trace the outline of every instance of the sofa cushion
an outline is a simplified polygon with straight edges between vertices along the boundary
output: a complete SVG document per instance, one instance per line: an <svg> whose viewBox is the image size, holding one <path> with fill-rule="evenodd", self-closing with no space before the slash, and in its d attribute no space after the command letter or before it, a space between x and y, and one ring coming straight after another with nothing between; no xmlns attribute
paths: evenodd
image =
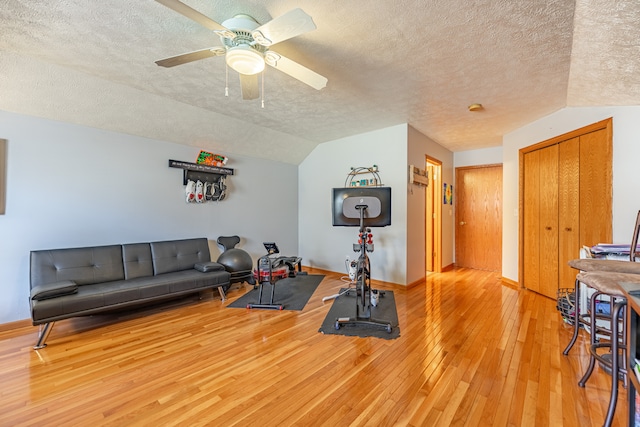
<svg viewBox="0 0 640 427"><path fill-rule="evenodd" d="M140 291L134 286L130 286L129 281L116 281L106 283L80 286L76 294L70 295L39 301L32 303L32 317L34 324L42 323L45 319L48 322L70 317L80 316L93 313L100 312L110 305L115 309L119 307L115 301L127 302L139 300L136 298ZM111 304L105 303L109 299Z"/></svg>
<svg viewBox="0 0 640 427"><path fill-rule="evenodd" d="M79 286L75 294L61 296L44 300L32 301L32 317L34 325L66 318L98 313L136 306L143 305L149 302L161 300L177 295L187 294L224 285L229 283L229 273L225 271L220 271L204 273L192 269L155 276L140 277L129 280L122 280L83 286Z"/></svg>
<svg viewBox="0 0 640 427"><path fill-rule="evenodd" d="M151 253L151 249L149 243L137 243L135 244L126 244L122 245L125 279L133 279L139 277L153 276L153 263Z"/></svg>
<svg viewBox="0 0 640 427"><path fill-rule="evenodd" d="M206 262L202 263L197 263L194 265L194 269L198 271L206 273L206 272L217 271L225 271L225 267L223 265L216 262Z"/></svg>
<svg viewBox="0 0 640 427"><path fill-rule="evenodd" d="M31 289L30 298L38 301L77 293L78 289L78 284L70 280L65 280L65 281L43 284L36 286Z"/></svg>
<svg viewBox="0 0 640 427"><path fill-rule="evenodd" d="M211 262L207 238L197 238L191 239L151 242L150 244L153 263L153 269L155 275L193 269L196 263Z"/></svg>
<svg viewBox="0 0 640 427"><path fill-rule="evenodd" d="M30 283L32 288L39 285L67 280L71 280L80 285L99 283L124 279L124 272L121 245L49 250L32 251L30 255Z"/></svg>

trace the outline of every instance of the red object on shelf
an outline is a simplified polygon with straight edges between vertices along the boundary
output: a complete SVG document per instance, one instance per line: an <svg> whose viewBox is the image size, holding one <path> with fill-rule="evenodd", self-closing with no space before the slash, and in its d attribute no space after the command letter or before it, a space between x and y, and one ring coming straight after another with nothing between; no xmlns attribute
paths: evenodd
<svg viewBox="0 0 640 427"><path fill-rule="evenodd" d="M199 164L204 164L209 166L224 167L229 159L225 156L204 151L201 150L197 158L196 163Z"/></svg>

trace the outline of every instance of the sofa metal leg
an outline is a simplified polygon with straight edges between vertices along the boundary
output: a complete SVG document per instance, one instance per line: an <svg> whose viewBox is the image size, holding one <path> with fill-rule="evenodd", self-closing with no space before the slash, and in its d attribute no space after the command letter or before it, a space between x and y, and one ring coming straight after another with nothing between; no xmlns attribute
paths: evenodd
<svg viewBox="0 0 640 427"><path fill-rule="evenodd" d="M43 327L41 326L37 343L36 344L33 348L36 350L38 350L46 347L47 345L45 342L54 326L55 322L47 322Z"/></svg>
<svg viewBox="0 0 640 427"><path fill-rule="evenodd" d="M220 286L217 288L220 294L222 301L225 301L226 299L226 295L224 290L222 286Z"/></svg>

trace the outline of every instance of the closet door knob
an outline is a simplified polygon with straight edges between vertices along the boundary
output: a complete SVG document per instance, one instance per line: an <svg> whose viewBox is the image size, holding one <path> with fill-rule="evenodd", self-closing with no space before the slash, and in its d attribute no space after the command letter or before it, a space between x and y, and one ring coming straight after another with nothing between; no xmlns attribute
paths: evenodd
<svg viewBox="0 0 640 427"><path fill-rule="evenodd" d="M552 227L548 226L547 227L546 225L545 230L552 230Z"/></svg>

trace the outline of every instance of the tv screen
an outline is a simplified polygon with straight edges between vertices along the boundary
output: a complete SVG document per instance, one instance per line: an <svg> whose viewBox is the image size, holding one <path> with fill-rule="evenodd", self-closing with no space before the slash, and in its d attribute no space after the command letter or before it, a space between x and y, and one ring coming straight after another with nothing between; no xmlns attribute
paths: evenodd
<svg viewBox="0 0 640 427"><path fill-rule="evenodd" d="M364 211L364 227L382 227L391 225L391 187L346 187L332 189L332 204L333 226L360 226L360 210L355 206L366 205L367 207Z"/></svg>

